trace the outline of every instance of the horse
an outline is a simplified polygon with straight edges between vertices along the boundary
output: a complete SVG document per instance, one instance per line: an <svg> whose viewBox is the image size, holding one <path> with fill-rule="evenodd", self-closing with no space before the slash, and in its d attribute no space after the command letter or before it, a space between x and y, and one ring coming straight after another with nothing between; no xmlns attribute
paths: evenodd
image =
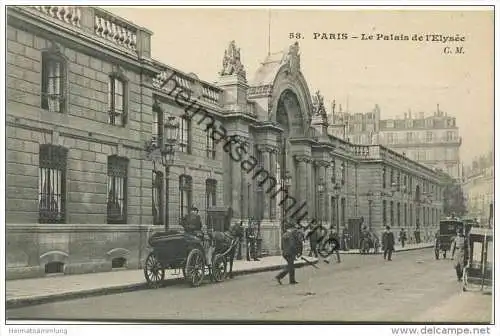
<svg viewBox="0 0 500 336"><path fill-rule="evenodd" d="M212 240L213 251L212 256L214 257L219 254L220 255L224 255L224 269L227 277L233 278L232 269L233 271L233 264L238 248L238 246L242 239L243 238L244 230L243 226L240 224L232 224L227 231L215 231L210 234L211 242ZM229 261L229 271L227 274L227 264Z"/></svg>

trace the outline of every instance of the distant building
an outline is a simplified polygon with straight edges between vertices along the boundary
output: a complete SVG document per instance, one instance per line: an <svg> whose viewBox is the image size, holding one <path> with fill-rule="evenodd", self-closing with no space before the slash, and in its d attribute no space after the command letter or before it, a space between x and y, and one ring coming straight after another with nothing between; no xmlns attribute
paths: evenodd
<svg viewBox="0 0 500 336"><path fill-rule="evenodd" d="M493 152L491 151L486 155L482 156L473 161L473 163L468 167L464 169L463 184L463 190L466 200L466 204L469 216L478 218L482 223L486 223L488 221L489 213L489 205L494 203L494 163Z"/></svg>
<svg viewBox="0 0 500 336"><path fill-rule="evenodd" d="M333 135L345 138L354 144L380 144L388 147L414 160L432 167L441 169L452 177L457 178L461 177L459 150L462 142L456 122L456 118L451 116L439 109L439 104L434 114L426 117L422 111L416 116L412 116L411 111L405 113L403 118L389 119L381 119L380 107L377 104L371 112L363 113L352 113L340 111L330 115L330 123L329 132Z"/></svg>

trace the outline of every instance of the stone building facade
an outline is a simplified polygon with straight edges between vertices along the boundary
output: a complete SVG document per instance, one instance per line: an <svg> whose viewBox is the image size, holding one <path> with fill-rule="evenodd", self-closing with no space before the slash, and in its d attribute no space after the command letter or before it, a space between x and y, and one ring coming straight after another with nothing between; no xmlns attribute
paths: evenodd
<svg viewBox="0 0 500 336"><path fill-rule="evenodd" d="M436 111L431 115L425 116L423 112L413 115L410 111L400 118L392 119L381 119L381 110L377 104L371 112L363 113L350 113L341 111L333 114L330 118L332 122L331 130L333 134L339 135L345 131L345 136L352 142L358 144L381 144L407 156L411 159L442 170L454 178L460 178L462 174L461 170L460 155L461 138L456 123L456 118L448 115L440 109L438 104Z"/></svg>
<svg viewBox="0 0 500 336"><path fill-rule="evenodd" d="M148 253L147 238L154 231L179 228L179 219L195 204L205 219L207 207L231 208L234 223L253 217L260 219L264 251L272 255L279 252L281 218L296 215L303 222L317 220L341 230L348 225L349 218L363 217L365 223L378 232L386 224L420 231L426 237L435 228L442 206L440 181L435 171L381 145L354 145L328 133L328 123L322 95L318 92L312 95L300 68L299 44L295 43L282 52L269 55L251 81L247 81L239 50L233 41L229 44L217 83L212 84L151 58L151 32L99 8L87 7L36 6L24 7L12 6L7 9L7 162L6 245L8 278L36 277L49 273L71 274L141 267ZM180 125L175 161L168 172L153 164L145 150L145 144L162 141L162 125L169 116L175 117ZM292 180L289 189L284 186L285 176Z"/></svg>
<svg viewBox="0 0 500 336"><path fill-rule="evenodd" d="M494 162L493 151L491 151L486 155L481 156L474 160L472 164L464 169L462 186L466 202L466 206L468 211L468 216L476 218L483 224L487 224L489 217L489 210L490 204L494 204Z"/></svg>

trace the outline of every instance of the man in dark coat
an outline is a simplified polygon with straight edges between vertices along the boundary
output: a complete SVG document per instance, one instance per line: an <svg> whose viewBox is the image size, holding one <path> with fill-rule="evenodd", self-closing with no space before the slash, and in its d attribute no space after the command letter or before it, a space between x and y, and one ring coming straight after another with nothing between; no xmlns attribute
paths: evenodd
<svg viewBox="0 0 500 336"><path fill-rule="evenodd" d="M393 232L390 231L390 227L386 225L386 232L385 230L382 236L382 242L384 253L384 259L386 259L390 261L392 260L392 253L394 250L395 241Z"/></svg>
<svg viewBox="0 0 500 336"><path fill-rule="evenodd" d="M202 235L202 227L201 218L198 213L198 209L194 206L191 208L191 212L184 217L181 223L186 233L192 234L198 236Z"/></svg>
<svg viewBox="0 0 500 336"><path fill-rule="evenodd" d="M286 267L274 278L281 284L281 280L289 273L289 284L295 284L299 283L295 279L295 266L294 261L298 256L302 255L303 243L303 236L296 227L289 223L286 230L283 234L282 239L282 254L285 259L287 263Z"/></svg>
<svg viewBox="0 0 500 336"><path fill-rule="evenodd" d="M320 224L315 223L310 229L310 230L307 235L309 239L310 246L310 250L309 255L310 257L314 256L314 257L318 258L318 241L320 241L322 237L321 236L322 231L319 225Z"/></svg>

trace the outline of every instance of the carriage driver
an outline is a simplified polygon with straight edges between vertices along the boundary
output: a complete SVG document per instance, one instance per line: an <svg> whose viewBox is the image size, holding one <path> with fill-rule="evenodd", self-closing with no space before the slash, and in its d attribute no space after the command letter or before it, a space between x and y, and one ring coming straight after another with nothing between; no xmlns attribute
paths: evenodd
<svg viewBox="0 0 500 336"><path fill-rule="evenodd" d="M207 263L210 264L212 258L213 247L208 237L205 237L205 233L203 229L203 225L202 224L200 215L198 213L198 208L194 206L191 207L191 212L184 217L181 223L186 233L191 234L201 239L204 247L207 254Z"/></svg>

